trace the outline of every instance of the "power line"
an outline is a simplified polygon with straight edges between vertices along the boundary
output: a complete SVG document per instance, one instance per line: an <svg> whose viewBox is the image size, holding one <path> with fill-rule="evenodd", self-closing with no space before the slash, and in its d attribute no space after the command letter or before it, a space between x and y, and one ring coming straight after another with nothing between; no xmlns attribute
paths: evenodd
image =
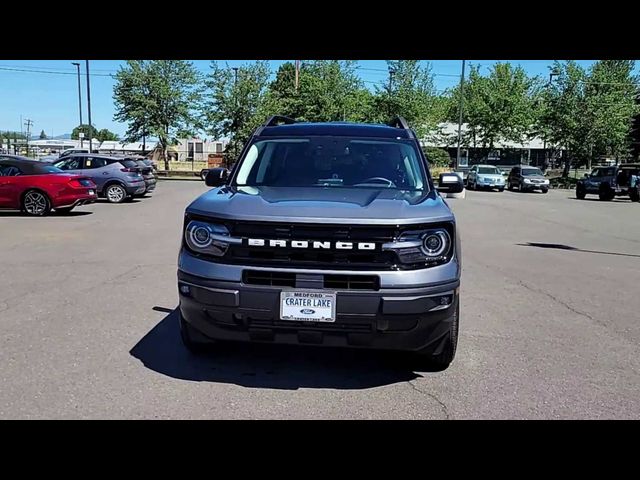
<svg viewBox="0 0 640 480"><path fill-rule="evenodd" d="M18 68L6 67L0 67L0 70L7 71L19 72L28 73L51 74L58 75L76 75L76 72L66 72L48 71L44 71L29 69ZM109 74L98 74L94 73L90 76L96 76L109 77L113 78L113 75ZM86 73L81 73L81 75L86 75Z"/></svg>

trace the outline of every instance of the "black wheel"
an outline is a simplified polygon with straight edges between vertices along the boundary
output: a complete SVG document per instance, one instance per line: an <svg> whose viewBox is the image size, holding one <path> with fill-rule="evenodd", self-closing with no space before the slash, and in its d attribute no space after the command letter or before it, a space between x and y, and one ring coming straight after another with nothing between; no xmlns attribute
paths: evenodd
<svg viewBox="0 0 640 480"><path fill-rule="evenodd" d="M514 189L513 185L509 182L507 187L509 191L513 191Z"/></svg>
<svg viewBox="0 0 640 480"><path fill-rule="evenodd" d="M640 202L640 190L637 188L633 188L629 190L629 196L631 201L634 202Z"/></svg>
<svg viewBox="0 0 640 480"><path fill-rule="evenodd" d="M545 194L548 193L548 188L542 188L541 191L541 193Z"/></svg>
<svg viewBox="0 0 640 480"><path fill-rule="evenodd" d="M459 326L459 298L456 302L449 332L444 345L440 353L436 355L428 353L417 352L413 354L413 365L418 369L422 369L436 371L442 371L448 368L455 357L457 346Z"/></svg>
<svg viewBox="0 0 640 480"><path fill-rule="evenodd" d="M498 189L497 188L498 192L503 192L504 191L504 187L499 188Z"/></svg>
<svg viewBox="0 0 640 480"><path fill-rule="evenodd" d="M31 216L43 216L48 214L51 210L51 202L45 193L37 190L29 190L23 195L22 200L21 208L24 213Z"/></svg>
<svg viewBox="0 0 640 480"><path fill-rule="evenodd" d="M56 208L55 211L58 214L65 215L69 213L73 210L74 207L65 207L61 208Z"/></svg>
<svg viewBox="0 0 640 480"><path fill-rule="evenodd" d="M179 324L181 339L185 347L193 354L201 354L207 351L213 342L206 342L198 341L197 339L203 337L190 325L184 319L181 313L179 313Z"/></svg>
<svg viewBox="0 0 640 480"><path fill-rule="evenodd" d="M584 188L577 187L576 190L576 198L579 199L585 199L586 195L586 190L585 192Z"/></svg>
<svg viewBox="0 0 640 480"><path fill-rule="evenodd" d="M601 188L599 192L599 199L602 201L612 201L615 196L614 192L612 192L610 188Z"/></svg>
<svg viewBox="0 0 640 480"><path fill-rule="evenodd" d="M110 203L122 203L127 197L127 193L125 189L122 185L118 184L111 184L106 188L105 192L105 196Z"/></svg>
<svg viewBox="0 0 640 480"><path fill-rule="evenodd" d="M518 188L519 192L525 192L527 191L526 188L525 188L523 183L519 183Z"/></svg>

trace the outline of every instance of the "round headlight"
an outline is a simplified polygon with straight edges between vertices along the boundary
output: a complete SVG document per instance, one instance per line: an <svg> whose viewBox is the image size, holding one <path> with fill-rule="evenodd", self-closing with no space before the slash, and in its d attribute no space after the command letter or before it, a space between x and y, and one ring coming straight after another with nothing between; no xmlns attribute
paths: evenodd
<svg viewBox="0 0 640 480"><path fill-rule="evenodd" d="M197 226L190 231L191 240L195 246L201 248L205 248L209 246L212 242L211 232L207 227L203 226Z"/></svg>
<svg viewBox="0 0 640 480"><path fill-rule="evenodd" d="M423 252L426 256L431 258L435 257L439 257L448 252L450 244L450 238L446 230L435 230L426 233L423 237L422 242L423 243L422 248Z"/></svg>

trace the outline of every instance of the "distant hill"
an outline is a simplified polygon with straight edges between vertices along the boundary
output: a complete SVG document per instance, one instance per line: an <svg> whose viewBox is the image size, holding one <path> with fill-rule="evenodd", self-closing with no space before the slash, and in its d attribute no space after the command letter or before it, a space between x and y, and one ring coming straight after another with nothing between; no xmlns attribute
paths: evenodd
<svg viewBox="0 0 640 480"><path fill-rule="evenodd" d="M52 137L52 139L64 140L71 139L71 134L69 133L65 134L59 135Z"/></svg>

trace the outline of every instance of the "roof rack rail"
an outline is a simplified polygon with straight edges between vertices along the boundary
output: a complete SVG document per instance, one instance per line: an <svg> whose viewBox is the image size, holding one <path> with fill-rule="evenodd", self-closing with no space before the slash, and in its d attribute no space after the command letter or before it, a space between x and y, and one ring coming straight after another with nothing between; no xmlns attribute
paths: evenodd
<svg viewBox="0 0 640 480"><path fill-rule="evenodd" d="M281 123L288 124L292 124L297 122L293 119L289 117L280 115L273 115L267 120L263 126L264 127L276 126Z"/></svg>
<svg viewBox="0 0 640 480"><path fill-rule="evenodd" d="M411 130L403 116L397 116L391 120L387 125L396 128L400 128L406 130Z"/></svg>

